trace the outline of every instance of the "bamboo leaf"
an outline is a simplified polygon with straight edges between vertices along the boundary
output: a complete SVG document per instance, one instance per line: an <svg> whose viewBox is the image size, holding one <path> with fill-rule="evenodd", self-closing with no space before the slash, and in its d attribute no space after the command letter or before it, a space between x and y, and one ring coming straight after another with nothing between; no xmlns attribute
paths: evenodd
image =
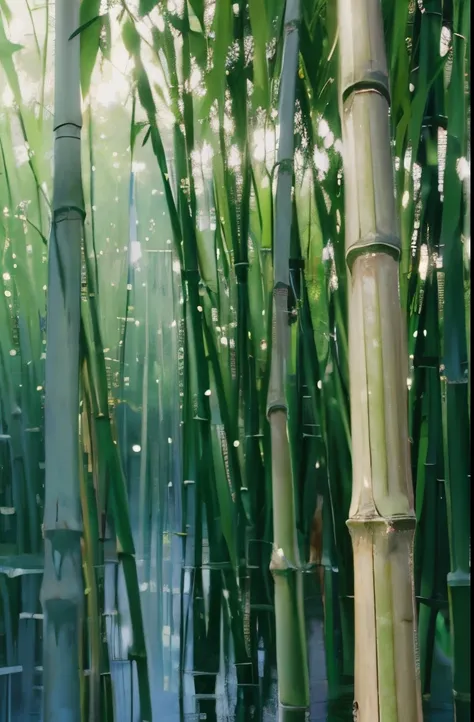
<svg viewBox="0 0 474 722"><path fill-rule="evenodd" d="M192 9L200 23L202 29L204 30L204 14L205 0L189 0Z"/></svg>
<svg viewBox="0 0 474 722"><path fill-rule="evenodd" d="M7 0L0 0L0 10L4 15L8 23L9 22L10 22L12 18L12 14L6 1Z"/></svg>
<svg viewBox="0 0 474 722"><path fill-rule="evenodd" d="M139 0L139 15L142 17L150 13L157 4L159 0Z"/></svg>
<svg viewBox="0 0 474 722"><path fill-rule="evenodd" d="M255 109L260 105L266 109L268 108L269 98L268 73L266 55L267 41L267 27L266 8L264 0L249 0L249 7L250 21L254 39L254 59L253 63L254 83L254 96L253 100Z"/></svg>
<svg viewBox="0 0 474 722"><path fill-rule="evenodd" d="M89 92L92 74L95 64L100 43L101 32L105 16L100 14L100 0L82 0L80 7L80 27L71 35L70 40L74 37L80 34L81 57L81 86L83 98L87 96Z"/></svg>
<svg viewBox="0 0 474 722"><path fill-rule="evenodd" d="M122 32L122 39L124 43L126 49L130 55L135 57L139 54L141 41L140 40L140 36L137 30L133 21L129 16L123 23Z"/></svg>
<svg viewBox="0 0 474 722"><path fill-rule="evenodd" d="M72 33L68 39L71 40L75 37L82 33L89 27L96 22L101 20L103 16L101 15L96 15L96 16L84 23L77 29Z"/></svg>
<svg viewBox="0 0 474 722"><path fill-rule="evenodd" d="M220 0L216 6L216 10L213 23L214 41L212 45L212 67L207 76L206 83L207 91L205 101L202 108L201 119L208 116L212 103L217 99L221 114L223 111L223 106L226 72L226 57L232 41L232 22L233 14L231 0Z"/></svg>

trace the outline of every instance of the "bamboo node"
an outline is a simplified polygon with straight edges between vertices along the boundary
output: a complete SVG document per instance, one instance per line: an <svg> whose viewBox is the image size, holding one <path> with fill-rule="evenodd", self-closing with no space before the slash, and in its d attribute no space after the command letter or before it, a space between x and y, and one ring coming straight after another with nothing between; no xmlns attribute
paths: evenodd
<svg viewBox="0 0 474 722"><path fill-rule="evenodd" d="M385 98L389 106L391 105L391 101L387 75L379 71L372 71L359 80L353 79L351 83L347 84L344 89L342 95L342 101L344 105L351 100L351 96L361 93L373 92L378 94Z"/></svg>
<svg viewBox="0 0 474 722"><path fill-rule="evenodd" d="M311 718L309 709L306 707L297 707L293 705L283 704L283 702L278 702L280 709L284 715L283 719L291 719L292 713L294 713L295 717L295 722L301 718L301 714L305 714L304 715L305 722L309 722Z"/></svg>
<svg viewBox="0 0 474 722"><path fill-rule="evenodd" d="M295 31L298 31L300 26L300 20L297 18L292 18L287 21L285 21L284 28L285 26L285 31L288 35L289 34Z"/></svg>
<svg viewBox="0 0 474 722"><path fill-rule="evenodd" d="M447 581L448 587L470 587L470 573L466 572L461 569L458 569L453 572L448 573L447 577Z"/></svg>
<svg viewBox="0 0 474 722"><path fill-rule="evenodd" d="M367 235L359 239L350 245L346 250L346 261L351 272L354 263L357 258L361 256L366 256L370 254L386 254L392 256L397 262L400 257L400 240L397 236L382 234L375 232Z"/></svg>
<svg viewBox="0 0 474 722"><path fill-rule="evenodd" d="M385 534L391 534L398 531L410 531L415 529L416 523L416 519L415 515L407 515L393 516L389 518L381 516L373 512L371 516L361 517L362 516L350 518L345 522L351 532L360 531L362 527L374 531L379 527L386 527Z"/></svg>
<svg viewBox="0 0 474 722"><path fill-rule="evenodd" d="M272 173L273 174L277 171L285 173L293 173L293 158L286 158L280 160L276 162L273 168Z"/></svg>

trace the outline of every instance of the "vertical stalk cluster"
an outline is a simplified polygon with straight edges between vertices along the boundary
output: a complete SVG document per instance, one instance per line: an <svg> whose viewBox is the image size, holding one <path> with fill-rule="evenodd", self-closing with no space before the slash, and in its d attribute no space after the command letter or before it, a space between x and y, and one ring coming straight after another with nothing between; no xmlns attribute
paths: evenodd
<svg viewBox="0 0 474 722"><path fill-rule="evenodd" d="M44 574L41 595L44 618L43 659L44 681L44 722L80 722L80 657L84 591L81 558L82 523L79 472L79 349L80 325L81 247L85 214L81 174L81 152L80 55L79 38L69 39L79 25L79 0L56 0L56 11L54 149L54 182L51 235L49 245L49 287L47 313L47 353L45 369L45 458L46 462L44 530L45 548Z"/></svg>
<svg viewBox="0 0 474 722"><path fill-rule="evenodd" d="M457 0L453 4L453 60L446 100L448 118L446 160L443 188L443 210L441 228L441 246L443 262L444 286L441 327L443 362L441 369L441 385L445 479L450 547L450 571L447 580L452 632L454 672L453 693L457 722L464 722L471 718L470 709L470 535L469 390L468 353L466 335L465 296L463 250L463 183L459 167L467 154L467 111L465 98L470 18L470 3L465 0ZM437 278L442 292L442 278L441 272Z"/></svg>
<svg viewBox="0 0 474 722"><path fill-rule="evenodd" d="M351 275L349 285L349 338L353 471L353 491L348 523L353 543L355 602L355 708L358 722L415 722L422 719L412 569L413 540L415 525L414 503L409 458L406 398L406 344L399 299L399 267L400 243L396 218L389 124L389 90L380 0L338 0L339 21L342 129L345 182L346 256Z"/></svg>
<svg viewBox="0 0 474 722"><path fill-rule="evenodd" d="M309 702L309 690L304 618L303 581L296 529L294 484L288 430L288 407L286 395L287 369L290 342L288 305L290 277L289 264L292 217L295 94L299 52L300 0L288 0L284 20L284 47L280 82L279 111L280 132L277 162L277 179L274 228L274 272L271 370L267 404L267 413L271 435L271 453L274 543L270 566L275 582L275 601L277 660L280 710L280 720L293 719L304 719Z"/></svg>

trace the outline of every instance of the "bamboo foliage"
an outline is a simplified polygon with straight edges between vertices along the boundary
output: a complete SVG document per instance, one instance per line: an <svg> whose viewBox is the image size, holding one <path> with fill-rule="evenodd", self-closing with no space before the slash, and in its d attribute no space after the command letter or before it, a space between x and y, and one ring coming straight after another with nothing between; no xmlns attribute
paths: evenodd
<svg viewBox="0 0 474 722"><path fill-rule="evenodd" d="M468 358L464 344L470 323L464 309L469 297L469 282L461 266L466 234L464 200L461 187L466 181L468 147L465 134L470 120L463 106L469 92L463 46L468 42L467 5L447 4L430 0L421 8L412 8L407 15L407 33L411 41L401 48L401 35L392 46L392 66L398 65L392 77L393 96L392 113L397 122L396 154L401 161L396 172L403 241L402 260L406 281L402 286L402 301L407 310L410 369L409 381L410 433L418 525L416 536L415 578L419 611L422 687L425 715L433 713L443 697L442 686L451 684L454 688L453 700L458 718L469 713L470 688L467 682L469 647L464 621L462 634L456 634L454 608L448 588L454 578L455 597L466 605L470 592L466 514L469 492L465 482L469 474L467 449L468 419ZM447 379L445 353L452 372L459 380L455 414L447 416ZM451 464L455 457L455 498L461 505L455 513L450 502ZM454 545L465 572L448 576L450 560L454 570ZM454 680L440 661L452 653ZM408 104L402 88L409 79L414 98ZM464 29L458 35L451 34L455 25ZM449 718L452 703L444 703ZM395 39L397 22L392 22Z"/></svg>
<svg viewBox="0 0 474 722"><path fill-rule="evenodd" d="M386 379L407 355L395 339L393 317L376 313L383 303L396 313L394 260L350 257L346 274L344 200L354 210L361 186L341 164L340 125L344 123L344 150L351 156L350 117L355 120L359 177L367 175L387 213L376 215L391 247L399 245L386 178L388 135L364 145L366 121L387 113L381 94L374 102L371 83L384 95L386 68L356 88L357 103L345 91L346 111L340 120L336 5L320 0L302 0L298 28L287 34L282 1L155 3L110 3L82 0L80 17L81 81L85 104L82 163L86 217L83 245L79 487L84 529L82 552L85 620L78 679L82 719L162 718L165 700L180 700L180 714L260 720L277 711L274 645L277 631L280 702L291 688L292 670L281 648L291 649L301 674L293 691L307 700L304 655L308 643L311 714L326 716L320 690L327 677L328 719L351 717L354 665L352 552L345 520L350 508L351 449L348 380L359 368L348 351L346 305L365 302L363 350L373 379L380 374L380 358L364 350L381 334L391 352L381 357ZM408 324L409 371L383 391L394 409L401 441L381 414L370 427L377 506L390 519L393 496L377 485L389 458L386 486L400 489L398 509L417 510L414 563L423 699L426 718L441 703L449 720L449 677L454 657L457 716L469 713L468 648L463 626L469 591L467 458L468 408L463 387L469 324L462 311L469 293L467 241L460 274L462 185L466 183L464 109L456 104L464 72L460 39L456 63L449 28L465 26L467 6L428 0L422 5L382 2L390 81L397 211L401 219L402 268L399 289ZM7 82L0 122L0 187L2 262L0 314L0 720L21 700L22 714L35 714L42 693L38 603L42 566L43 460L42 397L49 173L43 150L48 149L50 85L42 72L51 43L40 25L52 16L47 4L28 14L33 30L23 49L8 40L18 35L4 1L0 5L1 79ZM292 480L293 491L272 506L272 439L266 415L271 368L274 271L271 248L281 230L290 228L287 301L282 317L279 384L286 411L277 413L280 444L273 444L280 479ZM279 523L272 529L272 515L287 524L300 570L289 573L304 580L304 614L291 614L291 625L275 624L274 584L268 566ZM275 164L278 135L285 129L277 109L284 69L284 35L298 36L299 52L292 113L294 164ZM411 532L375 533L376 561L389 557L399 606L411 612L405 584ZM408 376L413 501L390 459L403 445L403 412L393 398L403 393ZM102 81L119 61L136 102L118 104ZM394 679L383 655L379 668L385 708L393 717ZM379 651L409 647L409 634L391 639L379 622ZM364 403L356 407L354 444L367 427ZM24 73L36 77L41 108L30 97ZM359 44L368 25L360 13L351 18ZM313 633L324 611L324 656ZM302 717L305 704L281 706L281 715ZM18 162L16 143L28 141L28 159ZM443 137L452 119L448 155L444 169ZM455 585L447 595L450 546ZM391 601L377 585L378 612ZM377 15L370 11L369 37L376 37ZM448 356L450 372L440 380L438 370ZM294 605L300 612L302 593L295 584ZM395 689L411 704L402 681ZM281 222L284 184L288 210ZM371 224L364 202L361 224ZM360 478L360 455L354 454L355 470ZM324 604L314 601L321 584Z"/></svg>
<svg viewBox="0 0 474 722"><path fill-rule="evenodd" d="M349 337L352 435L353 491L348 523L354 548L355 602L355 705L358 720L421 720L421 709L412 564L412 552L415 518L409 456L405 398L407 371L404 351L406 347L398 287L398 260L400 249L396 217L388 114L390 101L381 11L379 1L351 3L341 0L338 5L340 36L340 90L344 152L346 236L346 256L351 274L349 302Z"/></svg>
<svg viewBox="0 0 474 722"><path fill-rule="evenodd" d="M444 178L444 197L440 239L440 248L443 258L444 282L444 306L442 314L441 343L443 358L441 373L444 459L451 569L447 579L452 626L453 660L453 694L457 720L467 720L470 716L470 627L466 628L470 621L470 544L469 433L468 354L466 340L465 295L463 249L463 189L458 164L467 156L465 93L470 4L462 1L453 3L453 37L451 77L447 94L447 105L449 116L447 132L446 164Z"/></svg>

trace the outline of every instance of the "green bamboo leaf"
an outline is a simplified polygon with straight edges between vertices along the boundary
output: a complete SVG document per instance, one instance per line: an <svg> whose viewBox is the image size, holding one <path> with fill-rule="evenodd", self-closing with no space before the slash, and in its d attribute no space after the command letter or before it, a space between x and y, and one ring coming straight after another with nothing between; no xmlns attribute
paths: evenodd
<svg viewBox="0 0 474 722"><path fill-rule="evenodd" d="M139 54L141 41L140 36L137 30L133 21L130 17L127 17L123 25L122 30L122 39L124 43L126 49L130 55L135 57Z"/></svg>
<svg viewBox="0 0 474 722"><path fill-rule="evenodd" d="M195 58L196 63L201 70L205 70L207 62L207 43L204 34L190 30L189 29L188 35L191 55Z"/></svg>
<svg viewBox="0 0 474 722"><path fill-rule="evenodd" d="M232 26L233 14L231 0L220 0L216 7L213 25L214 41L212 47L212 67L208 74L206 81L207 91L205 101L202 108L201 118L207 118L212 103L217 99L221 114L223 111L223 107L226 73L226 59L229 48L232 42Z"/></svg>
<svg viewBox="0 0 474 722"><path fill-rule="evenodd" d="M425 81L421 85L417 90L415 97L412 103L409 124L409 134L412 141L412 149L411 164L417 161L416 160L421 137L421 130L423 118L430 89L443 69L447 60L447 56L443 56L440 60L437 65L433 70L432 75ZM400 142L400 137L397 142Z"/></svg>
<svg viewBox="0 0 474 722"><path fill-rule="evenodd" d="M202 29L204 30L204 16L205 0L189 0L191 8L199 21Z"/></svg>
<svg viewBox="0 0 474 722"><path fill-rule="evenodd" d="M249 7L250 20L254 41L254 58L253 63L254 85L254 92L253 101L255 109L260 105L266 109L268 108L269 100L268 67L267 69L266 49L268 40L267 35L267 31L268 25L266 15L266 8L264 0L249 0Z"/></svg>
<svg viewBox="0 0 474 722"><path fill-rule="evenodd" d="M42 232L30 219L26 218L26 222L37 232L41 239L44 245L47 246L48 244L48 240L44 234Z"/></svg>
<svg viewBox="0 0 474 722"><path fill-rule="evenodd" d="M135 144L138 136L148 125L147 121L141 121L137 122L132 122L130 135L130 139L131 153L133 155ZM148 129L147 134L151 131ZM143 142L142 146L144 144L144 140Z"/></svg>
<svg viewBox="0 0 474 722"><path fill-rule="evenodd" d="M156 116L156 107L148 77L140 61L136 59L135 73L134 73L137 86L138 96L143 107L147 114L150 124Z"/></svg>
<svg viewBox="0 0 474 722"><path fill-rule="evenodd" d="M103 16L101 15L96 15L96 16L90 19L86 22L84 23L70 35L69 40L71 40L75 37L82 33L89 27L98 21L102 21L101 20Z"/></svg>
<svg viewBox="0 0 474 722"><path fill-rule="evenodd" d="M12 56L16 52L23 49L24 46L14 43L10 42L6 37L2 37L0 41L0 58L7 58Z"/></svg>
<svg viewBox="0 0 474 722"><path fill-rule="evenodd" d="M5 33L3 18L0 14L0 61L3 66L7 79L17 104L21 103L21 93L17 75L12 56L20 47L15 44L10 42Z"/></svg>
<svg viewBox="0 0 474 722"><path fill-rule="evenodd" d="M0 9L1 11L4 15L8 23L9 22L10 22L12 18L12 14L6 1L7 0L0 0Z"/></svg>
<svg viewBox="0 0 474 722"><path fill-rule="evenodd" d="M147 131L143 139L142 143L142 147L144 147L148 141L151 135L151 126L150 126Z"/></svg>
<svg viewBox="0 0 474 722"><path fill-rule="evenodd" d="M139 5L139 15L142 17L150 13L153 9L158 3L159 0L140 0Z"/></svg>
<svg viewBox="0 0 474 722"><path fill-rule="evenodd" d="M81 59L81 88L83 97L87 96L89 92L92 74L95 64L99 47L103 18L100 14L100 0L82 0L80 7L80 27L71 35L70 40L80 33Z"/></svg>

